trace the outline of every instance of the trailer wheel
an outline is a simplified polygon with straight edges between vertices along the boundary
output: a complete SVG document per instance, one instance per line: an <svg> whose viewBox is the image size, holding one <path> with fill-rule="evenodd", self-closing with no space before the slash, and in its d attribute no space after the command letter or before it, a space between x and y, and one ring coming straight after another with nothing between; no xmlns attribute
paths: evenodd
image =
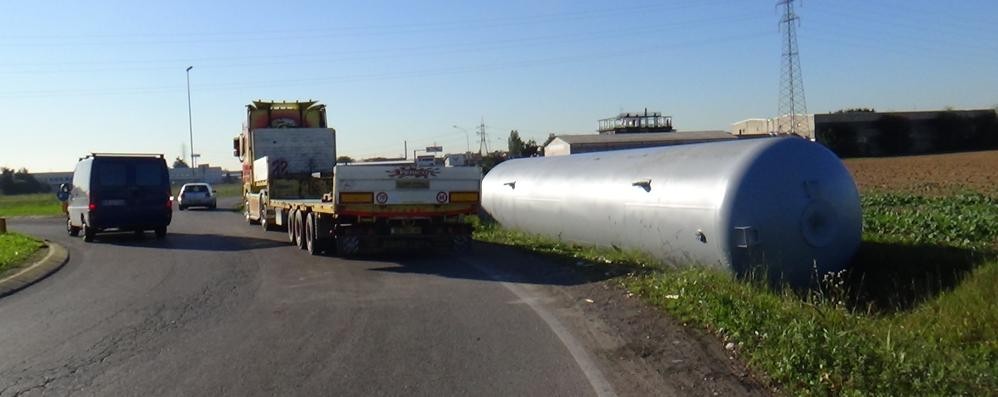
<svg viewBox="0 0 998 397"><path fill-rule="evenodd" d="M290 244L294 245L296 240L296 229L295 225L298 212L297 209L290 209L287 220L287 231L289 242Z"/></svg>
<svg viewBox="0 0 998 397"><path fill-rule="evenodd" d="M318 255L321 251L317 237L315 217L313 213L309 213L305 220L305 243L307 252L311 255Z"/></svg>
<svg viewBox="0 0 998 397"><path fill-rule="evenodd" d="M295 245L297 245L299 249L306 249L305 236L305 218L306 214L301 211L297 211L297 213L294 224L296 228L295 235L296 233Z"/></svg>
<svg viewBox="0 0 998 397"><path fill-rule="evenodd" d="M268 220L267 215L267 209L265 205L261 204L259 222L264 232L270 231L271 226Z"/></svg>
<svg viewBox="0 0 998 397"><path fill-rule="evenodd" d="M249 202L247 199L244 203L244 213L247 223L252 225L258 223L251 216L250 210L249 207Z"/></svg>

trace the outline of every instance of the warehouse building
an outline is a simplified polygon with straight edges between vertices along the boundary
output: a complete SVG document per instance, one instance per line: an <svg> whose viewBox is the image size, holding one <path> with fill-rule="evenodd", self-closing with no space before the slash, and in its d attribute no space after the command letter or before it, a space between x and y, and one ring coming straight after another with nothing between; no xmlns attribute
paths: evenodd
<svg viewBox="0 0 998 397"><path fill-rule="evenodd" d="M915 154L965 150L981 150L995 147L998 143L998 123L995 109L888 112L875 112L870 108L851 111L803 115L806 123L802 136L825 145L843 157ZM789 116L778 118L753 118L732 123L732 134L740 138L772 135L779 131L780 122L788 122Z"/></svg>
<svg viewBox="0 0 998 397"><path fill-rule="evenodd" d="M741 137L753 137L775 135L779 134L782 125L784 129L793 120L789 114L784 116L771 118L751 118L733 123L731 127L731 133L736 136ZM798 120L803 120L803 125L799 126L800 136L814 141L815 137L814 133L815 129L815 114L803 114L798 116Z"/></svg>
<svg viewBox="0 0 998 397"><path fill-rule="evenodd" d="M558 135L544 147L544 156L555 156L604 151L665 146L737 139L736 137L724 131L686 131L681 132L610 134Z"/></svg>

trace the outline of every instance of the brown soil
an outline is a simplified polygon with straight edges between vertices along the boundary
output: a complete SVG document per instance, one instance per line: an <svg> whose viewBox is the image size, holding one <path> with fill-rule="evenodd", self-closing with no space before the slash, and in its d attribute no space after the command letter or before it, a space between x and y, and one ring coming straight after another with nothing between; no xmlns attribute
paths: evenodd
<svg viewBox="0 0 998 397"><path fill-rule="evenodd" d="M880 191L896 191L929 195L938 195L970 190L988 194L998 193L998 151L981 151L960 153L882 158L861 158L844 160L845 164L852 174L861 192Z"/></svg>

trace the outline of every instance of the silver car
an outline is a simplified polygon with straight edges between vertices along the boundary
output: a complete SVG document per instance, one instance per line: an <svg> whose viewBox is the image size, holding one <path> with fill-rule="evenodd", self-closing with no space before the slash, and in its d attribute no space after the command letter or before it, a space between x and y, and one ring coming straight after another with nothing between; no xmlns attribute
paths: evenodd
<svg viewBox="0 0 998 397"><path fill-rule="evenodd" d="M190 207L206 207L210 209L215 209L217 204L216 199L216 192L208 183L189 183L182 186L178 198L178 205L180 210L184 210Z"/></svg>

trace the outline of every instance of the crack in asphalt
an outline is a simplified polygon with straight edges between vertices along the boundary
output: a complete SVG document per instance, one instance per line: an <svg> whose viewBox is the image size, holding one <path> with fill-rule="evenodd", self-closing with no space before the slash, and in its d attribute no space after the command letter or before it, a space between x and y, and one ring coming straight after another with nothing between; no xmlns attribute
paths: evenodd
<svg viewBox="0 0 998 397"><path fill-rule="evenodd" d="M151 310L147 306L139 312L146 312L140 323L125 327L103 336L86 350L84 355L72 358L61 365L33 371L29 368L22 369L13 382L0 390L0 396L10 395L19 396L38 390L45 390L69 378L73 378L72 384L74 389L81 390L92 386L95 379L105 372L97 370L101 366L111 365L113 361L122 362L142 354L159 351L165 337L168 337L183 326L202 319L211 312L208 308L216 307L224 302L238 286L248 278L248 272L235 271L226 273L229 277L210 282L195 294L186 296L183 300L157 304ZM129 313L123 309L103 321L107 322ZM0 378L7 378L7 374L1 374ZM7 393L14 389L13 395ZM43 377L43 381L36 380Z"/></svg>

